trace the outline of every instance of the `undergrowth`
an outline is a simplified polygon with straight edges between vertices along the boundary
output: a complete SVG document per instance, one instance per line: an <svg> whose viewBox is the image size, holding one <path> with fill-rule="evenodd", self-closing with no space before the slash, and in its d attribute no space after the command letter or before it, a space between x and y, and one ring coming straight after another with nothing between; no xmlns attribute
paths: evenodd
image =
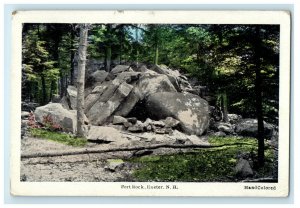
<svg viewBox="0 0 300 208"><path fill-rule="evenodd" d="M170 155L156 156L146 156L129 160L129 162L140 164L141 168L138 169L133 173L135 178L140 181L168 181L213 182L233 182L238 180L235 176L234 168L237 162L237 156L246 152L254 157L252 159L255 167L255 162L257 155L257 140L253 138L245 138L229 137L225 138L215 137L210 137L209 142L213 145L227 145L222 147L209 149L198 149L194 151L186 153L179 153ZM274 158L274 154L272 149L269 149L267 145L265 152L266 162L264 168L255 170L255 177L263 177L272 174Z"/></svg>
<svg viewBox="0 0 300 208"><path fill-rule="evenodd" d="M46 139L52 141L58 142L64 144L72 146L81 147L86 145L87 144L87 140L83 138L75 137L71 135L65 133L59 132L55 132L48 130L37 128L31 128L30 130L30 134L34 137L36 137Z"/></svg>

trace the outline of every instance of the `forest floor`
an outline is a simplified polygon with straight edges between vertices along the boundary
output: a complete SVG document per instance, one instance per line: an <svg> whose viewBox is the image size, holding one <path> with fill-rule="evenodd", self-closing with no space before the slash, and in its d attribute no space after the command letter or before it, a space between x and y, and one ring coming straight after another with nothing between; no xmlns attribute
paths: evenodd
<svg viewBox="0 0 300 208"><path fill-rule="evenodd" d="M253 138L221 137L199 138L202 144L221 145L220 147L210 148L163 148L128 151L111 151L103 153L80 154L57 156L37 156L25 158L24 155L31 155L37 153L59 153L59 155L68 152L80 152L88 150L97 150L104 151L122 147L113 143L102 144L88 142L83 145L78 147L68 145L38 137L29 136L22 139L21 146L21 170L20 181L43 182L115 182L138 181L180 181L211 182L237 182L241 180L235 176L234 168L237 162L237 155L246 153L250 153L256 149L257 141ZM263 169L255 170L252 179L263 178L272 178L277 175L277 164L274 150L268 145L265 151L266 159L266 164ZM139 140L139 146L146 147L150 144ZM130 143L128 147L135 147L136 143Z"/></svg>
<svg viewBox="0 0 300 208"><path fill-rule="evenodd" d="M38 182L45 181L54 181L61 182L65 181L84 182L98 182L103 181L107 182L118 181L133 181L137 180L132 175L133 171L139 168L139 164L128 162L127 159L131 158L133 154L133 151L123 151L119 152L114 152L91 154L85 154L61 156L49 157L21 158L21 181L34 181ZM21 153L24 154L38 152L66 151L91 149L106 149L110 148L110 144L102 144L88 143L83 147L75 147L35 137L29 137L22 139L21 148ZM186 149L182 150L178 149L160 148L152 151L154 155L170 154L189 151Z"/></svg>

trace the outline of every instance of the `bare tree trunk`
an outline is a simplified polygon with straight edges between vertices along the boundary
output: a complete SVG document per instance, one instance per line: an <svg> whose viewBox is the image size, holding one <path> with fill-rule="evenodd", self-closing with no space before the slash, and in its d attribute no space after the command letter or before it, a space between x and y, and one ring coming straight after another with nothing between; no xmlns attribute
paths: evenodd
<svg viewBox="0 0 300 208"><path fill-rule="evenodd" d="M106 71L109 72L110 72L111 62L111 56L112 50L111 49L111 45L108 45L106 49Z"/></svg>
<svg viewBox="0 0 300 208"><path fill-rule="evenodd" d="M73 33L75 33L72 29L71 32L71 38L70 49L71 53L70 56L71 54L70 61L71 68L70 73L70 84L73 85L74 85L74 59L75 53L73 49L74 45L73 47L73 42L75 38L75 34Z"/></svg>
<svg viewBox="0 0 300 208"><path fill-rule="evenodd" d="M260 60L261 54L261 50L260 31L260 27L256 25L255 34L254 51L255 71L256 78L255 79L255 84L256 104L256 110L258 125L258 138L257 136L258 142L258 166L263 168L265 160L264 149L265 146L264 141L264 129L262 103L262 86L261 68L261 64Z"/></svg>
<svg viewBox="0 0 300 208"><path fill-rule="evenodd" d="M87 54L86 53L87 49L88 25L83 23L80 27L80 40L78 52L78 66L77 87L77 136L82 137L84 136L83 128L84 122L84 88L85 72L86 58Z"/></svg>
<svg viewBox="0 0 300 208"><path fill-rule="evenodd" d="M224 122L228 122L228 102L227 93L226 91L222 94L223 108L223 118Z"/></svg>

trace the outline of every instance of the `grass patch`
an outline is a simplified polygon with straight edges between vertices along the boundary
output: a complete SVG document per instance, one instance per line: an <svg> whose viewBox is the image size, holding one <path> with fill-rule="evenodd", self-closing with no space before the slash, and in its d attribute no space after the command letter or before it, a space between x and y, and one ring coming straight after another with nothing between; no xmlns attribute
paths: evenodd
<svg viewBox="0 0 300 208"><path fill-rule="evenodd" d="M81 147L86 145L87 144L87 140L83 138L80 138L72 136L68 134L59 132L55 132L47 130L41 129L33 128L29 130L31 131L30 132L33 137L36 137L46 139L48 140L57 142L71 146Z"/></svg>
<svg viewBox="0 0 300 208"><path fill-rule="evenodd" d="M141 168L134 171L134 177L140 181L180 181L203 182L232 182L237 180L235 176L234 170L237 160L237 155L243 152L252 153L257 156L257 140L252 138L244 138L240 139L235 137L222 138L216 137L209 138L209 142L213 145L231 144L231 146L226 146L218 148L208 149L202 149L187 153L181 153L169 155L157 156L147 156L131 159L130 162L135 163L140 163ZM265 152L266 160L266 164L264 168L259 170L256 172L257 176L263 176L272 173L272 169L274 158L273 150L267 148ZM232 145L236 143L240 143L237 145Z"/></svg>

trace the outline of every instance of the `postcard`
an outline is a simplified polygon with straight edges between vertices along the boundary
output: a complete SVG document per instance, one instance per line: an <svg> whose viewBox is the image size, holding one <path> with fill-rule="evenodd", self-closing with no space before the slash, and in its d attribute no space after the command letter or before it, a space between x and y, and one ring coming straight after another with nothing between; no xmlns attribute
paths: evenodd
<svg viewBox="0 0 300 208"><path fill-rule="evenodd" d="M10 178L12 195L23 196L196 196L287 197L289 192L290 64L290 13L285 11L97 11L14 11L12 15L11 106L11 169Z"/></svg>

